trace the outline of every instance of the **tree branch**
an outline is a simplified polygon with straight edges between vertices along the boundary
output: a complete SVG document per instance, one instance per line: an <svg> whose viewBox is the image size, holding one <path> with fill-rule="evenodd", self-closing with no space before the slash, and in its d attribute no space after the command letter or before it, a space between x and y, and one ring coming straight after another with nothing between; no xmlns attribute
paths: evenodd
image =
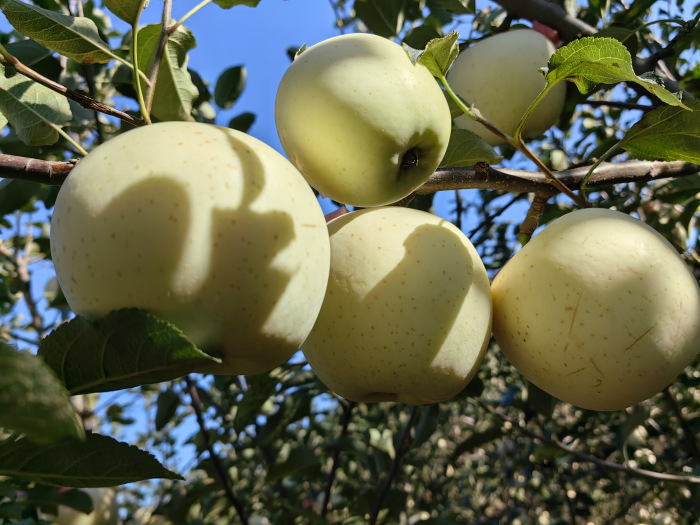
<svg viewBox="0 0 700 525"><path fill-rule="evenodd" d="M398 473L399 467L403 458L408 451L409 447L408 440L412 428L416 421L419 407L413 406L410 411L409 418L405 425L401 435L399 439L395 454L388 473L382 482L378 490L376 501L369 520L370 525L375 525L380 511L391 484Z"/></svg>
<svg viewBox="0 0 700 525"><path fill-rule="evenodd" d="M580 460L594 464L606 470L611 470L621 472L632 476L676 483L693 484L700 484L700 476L686 475L679 475L653 471L645 469L636 468L602 459L594 455L579 451L570 447L563 443L555 437L548 437L534 432L518 421L516 421L494 409L481 400L477 400L481 406L485 408L489 413L498 417L526 436L559 449L568 454L575 457Z"/></svg>
<svg viewBox="0 0 700 525"><path fill-rule="evenodd" d="M21 74L77 103L87 109L97 111L104 114L115 117L135 126L143 126L145 122L117 109L102 103L84 94L70 90L64 86L36 72L2 49L2 61L12 66Z"/></svg>
<svg viewBox="0 0 700 525"><path fill-rule="evenodd" d="M321 516L325 517L330 507L331 495L332 488L339 465L340 453L340 449L336 448L333 453L332 458L332 465L324 491L321 506ZM350 402L342 404L343 412L340 437L346 437L353 410L357 403L355 402Z"/></svg>
<svg viewBox="0 0 700 525"><path fill-rule="evenodd" d="M430 177L426 183L414 192L418 195L457 189L484 189L503 190L515 193L534 193L538 195L552 196L559 192L547 182L543 173L522 170L492 168L482 162L472 167L439 169ZM646 182L654 180L686 176L700 172L700 165L679 161L666 162L633 160L617 163L602 163L591 176L588 183L588 187L599 187L625 183ZM562 183L571 189L575 189L579 187L589 169L588 165L554 173Z"/></svg>
<svg viewBox="0 0 700 525"><path fill-rule="evenodd" d="M495 2L505 9L509 14L515 18L520 18L530 20L536 20L558 31L560 36L564 42L569 42L578 38L592 35L597 33L597 29L582 21L569 15L562 7L552 2L545 0L495 0Z"/></svg>
<svg viewBox="0 0 700 525"><path fill-rule="evenodd" d="M483 163L470 167L438 169L426 183L415 191L413 195L421 195L450 190L465 189L481 189L502 190L514 193L534 193L548 198L559 192L548 182L543 174L525 170L497 169ZM633 160L616 163L602 163L589 178L588 187L599 187L625 183L636 183L662 179L687 176L700 172L700 165L679 161L664 162L658 161L641 161ZM61 185L78 161L64 162L43 160L4 154L0 154L0 178L23 180L50 185ZM589 169L588 165L554 173L558 180L572 190L579 187Z"/></svg>
<svg viewBox="0 0 700 525"><path fill-rule="evenodd" d="M201 402L198 395L196 385L189 376L185 376L185 380L191 399L191 405L195 412L203 442L208 452L211 461L229 502L234 506L243 525L248 525L248 520L242 503L235 495L229 478L224 468L214 450L204 420L201 408Z"/></svg>

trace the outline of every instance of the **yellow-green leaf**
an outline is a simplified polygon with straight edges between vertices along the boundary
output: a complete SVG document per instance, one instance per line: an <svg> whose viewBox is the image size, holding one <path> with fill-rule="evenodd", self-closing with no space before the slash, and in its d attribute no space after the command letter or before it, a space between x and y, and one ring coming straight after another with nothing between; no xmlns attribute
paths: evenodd
<svg viewBox="0 0 700 525"><path fill-rule="evenodd" d="M62 55L81 63L106 63L115 58L109 46L100 36L96 25L91 19L84 17L75 17L52 11L16 0L0 0L0 8L14 28L21 33L48 48Z"/></svg>

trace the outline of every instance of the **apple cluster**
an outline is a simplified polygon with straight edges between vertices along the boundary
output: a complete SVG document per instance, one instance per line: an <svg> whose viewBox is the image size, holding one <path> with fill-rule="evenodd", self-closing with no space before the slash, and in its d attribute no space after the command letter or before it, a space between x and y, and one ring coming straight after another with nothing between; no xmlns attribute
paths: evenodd
<svg viewBox="0 0 700 525"><path fill-rule="evenodd" d="M175 324L201 349L222 361L206 371L216 374L251 374L265 372L285 362L300 348L317 376L337 395L363 402L395 401L418 405L441 402L457 395L476 374L493 332L503 352L529 380L561 399L590 409L615 410L639 402L665 387L696 354L700 337L700 288L678 255L656 231L624 214L607 210L580 210L551 224L506 264L492 284L476 249L458 228L434 214L391 205L414 191L436 170L447 148L453 123L443 91L423 64L414 64L400 46L376 35L350 34L329 39L301 52L280 82L275 108L276 123L286 158L250 135L212 125L189 122L158 123L126 132L98 147L74 168L58 195L52 220L52 255L59 283L74 313L93 320L121 307L143 308ZM475 100L483 114L510 135L545 82L535 68L545 65L554 47L536 32L520 30L481 41L459 57L449 75L461 96ZM506 68L510 52L534 91L505 94L486 86ZM554 123L563 103L563 92L552 91L546 109L532 115L524 136L540 133ZM327 221L310 186L333 200L363 208Z"/></svg>

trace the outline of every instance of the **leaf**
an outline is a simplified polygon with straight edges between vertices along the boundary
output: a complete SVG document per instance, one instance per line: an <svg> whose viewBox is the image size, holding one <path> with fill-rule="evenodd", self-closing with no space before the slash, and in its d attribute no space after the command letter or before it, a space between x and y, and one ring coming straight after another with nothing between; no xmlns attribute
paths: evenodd
<svg viewBox="0 0 700 525"><path fill-rule="evenodd" d="M432 39L443 38L444 34L438 28L431 24L422 24L422 25L409 29L401 42L414 49L424 49Z"/></svg>
<svg viewBox="0 0 700 525"><path fill-rule="evenodd" d="M56 143L60 137L57 128L70 122L72 118L70 107L66 98L31 80L17 73L9 79L0 72L0 110L12 126L17 135L25 144L33 146L48 145Z"/></svg>
<svg viewBox="0 0 700 525"><path fill-rule="evenodd" d="M263 405L275 392L279 381L279 377L269 374L260 374L247 377L248 387L241 400L238 404L236 413L233 423L234 430L239 433L243 431L248 425L253 424Z"/></svg>
<svg viewBox="0 0 700 525"><path fill-rule="evenodd" d="M471 451L503 436L504 433L501 426L487 426L484 430L472 433L471 435L457 445L452 455L452 460L453 462L463 454Z"/></svg>
<svg viewBox="0 0 700 525"><path fill-rule="evenodd" d="M384 37L393 38L397 36L403 27L405 20L405 16L406 0L355 0L353 5L356 17L360 19L367 27L371 32Z"/></svg>
<svg viewBox="0 0 700 525"><path fill-rule="evenodd" d="M618 145L623 148L637 159L650 160L682 161L700 164L700 101L688 101L691 111L678 107L662 106L647 113L629 129Z"/></svg>
<svg viewBox="0 0 700 525"><path fill-rule="evenodd" d="M241 94L246 84L247 72L244 66L235 66L229 68L222 73L217 80L214 92L214 101L220 108L227 109L231 107Z"/></svg>
<svg viewBox="0 0 700 525"><path fill-rule="evenodd" d="M180 405L180 398L178 394L171 389L167 389L159 394L157 402L157 409L155 419L155 427L157 431L161 430L171 421Z"/></svg>
<svg viewBox="0 0 700 525"><path fill-rule="evenodd" d="M311 470L319 469L321 464L320 460L315 450L302 445L294 448L290 451L287 459L282 462L271 465L267 473L266 480L266 484L271 484L287 476L302 474Z"/></svg>
<svg viewBox="0 0 700 525"><path fill-rule="evenodd" d="M190 115L192 110L193 102L199 95L199 91L193 82L187 69L188 59L188 52L196 46L195 40L190 30L183 26L179 26L177 30L169 37L166 49L161 60L159 74L155 88L152 107L152 115L163 121L180 120L186 121L191 119ZM138 53L139 67L145 74L149 72L157 51L161 30L161 24L151 24L140 29L138 35ZM146 89L143 79L139 78L144 90Z"/></svg>
<svg viewBox="0 0 700 525"><path fill-rule="evenodd" d="M41 359L26 351L18 351L8 345L0 345L0 414L0 427L25 434L36 442L44 444L66 437L85 439L82 425L66 391L51 371Z"/></svg>
<svg viewBox="0 0 700 525"><path fill-rule="evenodd" d="M659 180L652 186L653 190L653 199L668 203L677 204L682 204L694 197L700 192L700 173L688 176L672 179Z"/></svg>
<svg viewBox="0 0 700 525"><path fill-rule="evenodd" d="M419 408L419 418L415 426L414 437L411 446L412 449L418 447L428 440L435 431L439 423L440 409L440 405L436 403L431 405L425 406Z"/></svg>
<svg viewBox="0 0 700 525"><path fill-rule="evenodd" d="M140 4L140 0L103 0L103 5L109 9L113 13L122 20L132 25L136 22L139 12Z"/></svg>
<svg viewBox="0 0 700 525"><path fill-rule="evenodd" d="M102 392L123 389L146 384L157 383L178 378L216 360L197 349L177 328L162 320L141 310L125 309L113 312L94 324L81 317L77 317L61 325L41 342L38 352L72 394Z"/></svg>
<svg viewBox="0 0 700 525"><path fill-rule="evenodd" d="M5 179L0 181L0 216L4 216L26 207L34 201L42 192L42 186L38 183L16 179Z"/></svg>
<svg viewBox="0 0 700 525"><path fill-rule="evenodd" d="M440 168L471 166L479 162L485 162L491 165L499 164L504 158L496 152L489 144L476 134L467 130L453 127L446 152L440 164Z"/></svg>
<svg viewBox="0 0 700 525"><path fill-rule="evenodd" d="M389 458L393 459L395 456L395 451L391 429L386 428L382 431L376 428L369 428L369 445L385 453Z"/></svg>
<svg viewBox="0 0 700 525"><path fill-rule="evenodd" d="M255 7L259 4L261 0L213 0L215 4L225 9L229 9L235 6L240 5L251 7Z"/></svg>
<svg viewBox="0 0 700 525"><path fill-rule="evenodd" d="M115 58L108 44L100 37L96 24L90 19L86 17L75 17L52 11L16 0L0 0L0 8L6 16L8 20L17 31L39 43L49 49L80 63L106 63Z"/></svg>
<svg viewBox="0 0 700 525"><path fill-rule="evenodd" d="M439 5L442 9L455 14L475 14L475 9L473 0L433 0L433 4Z"/></svg>
<svg viewBox="0 0 700 525"><path fill-rule="evenodd" d="M50 445L39 445L25 438L14 441L8 440L0 444L0 475L26 481L80 488L115 486L150 479L184 480L184 478L162 466L150 453L107 436L87 432L85 442L66 440Z"/></svg>
<svg viewBox="0 0 700 525"><path fill-rule="evenodd" d="M572 81L582 94L588 94L599 84L615 84L621 82L635 82L667 104L674 106L683 106L682 102L673 94L664 88L658 81L640 77L635 74L632 65L631 55L624 45L617 40L612 38L585 37L574 41L558 50L549 60L549 70L545 77L549 86L564 79Z"/></svg>
<svg viewBox="0 0 700 525"><path fill-rule="evenodd" d="M229 128L238 130L243 132L247 132L255 121L256 117L255 114L248 112L244 112L232 118L229 122L228 126Z"/></svg>
<svg viewBox="0 0 700 525"><path fill-rule="evenodd" d="M458 41L459 35L455 30L444 37L431 40L427 45L424 50L419 50L413 49L405 44L403 46L414 64L420 63L426 66L433 76L440 78L444 77L452 64L458 55L459 51Z"/></svg>

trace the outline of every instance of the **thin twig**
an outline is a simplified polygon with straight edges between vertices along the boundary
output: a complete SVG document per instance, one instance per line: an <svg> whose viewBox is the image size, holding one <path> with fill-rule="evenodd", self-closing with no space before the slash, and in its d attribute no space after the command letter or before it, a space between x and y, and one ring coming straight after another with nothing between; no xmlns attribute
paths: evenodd
<svg viewBox="0 0 700 525"><path fill-rule="evenodd" d="M663 481L676 483L695 484L700 484L700 476L670 474L643 469L635 468L605 460L593 455L571 448L555 438L551 438L532 431L519 422L497 411L481 400L477 400L487 411L508 423L522 434L556 448L583 461L592 463L606 470L610 470L620 472L637 477L652 479L658 481Z"/></svg>
<svg viewBox="0 0 700 525"><path fill-rule="evenodd" d="M414 405L411 409L408 420L403 428L389 471L379 487L374 507L370 516L369 525L376 525L379 513L383 507L384 500L393 481L397 474L402 460L409 449L408 439L412 428L417 418L418 411L418 407Z"/></svg>
<svg viewBox="0 0 700 525"><path fill-rule="evenodd" d="M321 516L325 517L330 507L330 499L332 488L340 461L340 449L336 448L333 453L332 458L332 465L324 491L321 506ZM343 412L340 437L346 437L353 410L357 403L355 402L349 402L342 404Z"/></svg>
<svg viewBox="0 0 700 525"><path fill-rule="evenodd" d="M172 7L172 0L164 0L162 19L161 30L158 43L149 78L150 83L145 96L145 104L147 112L150 114L152 107L161 61L167 45L170 33L169 29Z"/></svg>
<svg viewBox="0 0 700 525"><path fill-rule="evenodd" d="M185 380L191 399L191 406L193 407L200 430L203 442L208 452L210 458L227 498L236 510L243 525L249 524L242 502L235 496L230 480L220 460L214 451L204 420L201 407L201 402L197 392L196 385L189 376L185 376Z"/></svg>
<svg viewBox="0 0 700 525"><path fill-rule="evenodd" d="M70 90L64 86L38 73L21 62L15 57L2 48L0 52L2 56L2 61L12 66L16 71L53 91L58 93L75 102L87 109L96 111L116 118L135 126L142 126L145 122L117 109L102 103L84 94Z"/></svg>

